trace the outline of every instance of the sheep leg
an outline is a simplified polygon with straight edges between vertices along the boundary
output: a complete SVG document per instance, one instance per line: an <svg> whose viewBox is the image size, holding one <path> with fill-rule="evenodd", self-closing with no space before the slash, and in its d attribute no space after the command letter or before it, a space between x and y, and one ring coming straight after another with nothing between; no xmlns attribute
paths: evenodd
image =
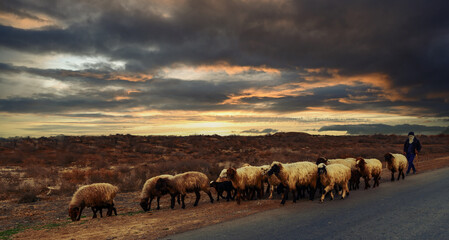
<svg viewBox="0 0 449 240"><path fill-rule="evenodd" d="M349 196L349 191L347 183L343 185L342 188L343 188L342 199L345 199L346 195L346 192Z"/></svg>
<svg viewBox="0 0 449 240"><path fill-rule="evenodd" d="M83 209L84 209L84 206L81 206L80 209L79 215L77 219L77 221L79 221L81 217Z"/></svg>
<svg viewBox="0 0 449 240"><path fill-rule="evenodd" d="M251 190L251 194L249 195L251 195L249 199L247 200L253 200L254 198L255 193L255 189L253 187Z"/></svg>
<svg viewBox="0 0 449 240"><path fill-rule="evenodd" d="M258 201L260 199L262 199L264 190L264 185L262 185L262 188L256 188L255 191L257 193L257 197Z"/></svg>
<svg viewBox="0 0 449 240"><path fill-rule="evenodd" d="M284 205L288 197L289 190L288 186L285 190L283 198L281 202L282 205Z"/></svg>
<svg viewBox="0 0 449 240"><path fill-rule="evenodd" d="M196 199L194 204L195 208L198 204L200 197L200 192L199 191L195 191Z"/></svg>
<svg viewBox="0 0 449 240"><path fill-rule="evenodd" d="M400 169L399 168L397 181L399 181L399 180L401 176L401 174L403 171L404 170Z"/></svg>
<svg viewBox="0 0 449 240"><path fill-rule="evenodd" d="M379 176L378 174L375 178L375 185L377 185L379 187L380 174Z"/></svg>
<svg viewBox="0 0 449 240"><path fill-rule="evenodd" d="M219 199L220 195L221 195L219 191L217 189L217 200L215 201L219 201Z"/></svg>
<svg viewBox="0 0 449 240"><path fill-rule="evenodd" d="M268 183L267 188L265 192L267 192L267 193L272 189L272 185L269 184L271 183Z"/></svg>
<svg viewBox="0 0 449 240"><path fill-rule="evenodd" d="M156 199L157 205L156 209L159 210L161 209L161 205L160 207L159 202L161 200L161 196L157 196ZM150 203L148 207L148 210L150 210L151 206L151 200Z"/></svg>
<svg viewBox="0 0 449 240"><path fill-rule="evenodd" d="M366 177L365 177L364 176L365 184L365 189L371 188L370 187L369 181L370 179Z"/></svg>
<svg viewBox="0 0 449 240"><path fill-rule="evenodd" d="M230 194L234 193L233 194L232 196L231 194L231 199L234 200L236 196L237 192L237 191L238 190L234 189L230 191L232 193Z"/></svg>
<svg viewBox="0 0 449 240"><path fill-rule="evenodd" d="M269 196L268 199L272 199L273 195L274 187L272 184L270 187L270 192L269 190L270 194ZM268 193L268 190L267 191Z"/></svg>
<svg viewBox="0 0 449 240"><path fill-rule="evenodd" d="M112 212L114 211L115 215L117 215L116 211L116 207L115 209L114 204L109 205L107 206L108 210L107 212L107 216L112 216ZM100 210L100 216L101 214L101 208Z"/></svg>
<svg viewBox="0 0 449 240"><path fill-rule="evenodd" d="M91 207L93 213L93 217L91 218L97 218L97 216L96 212L98 211L96 207Z"/></svg>
<svg viewBox="0 0 449 240"><path fill-rule="evenodd" d="M391 177L391 181L394 182L395 181L394 174L394 170L392 170L391 173L392 173ZM397 175L400 176L400 175L401 174ZM399 181L399 178L398 179Z"/></svg>
<svg viewBox="0 0 449 240"><path fill-rule="evenodd" d="M405 177L404 170L403 168L401 172L402 172L402 179L404 180Z"/></svg>
<svg viewBox="0 0 449 240"><path fill-rule="evenodd" d="M333 190L334 186L333 185L329 185L325 187L324 190L323 194L321 196L320 202L324 202L324 199L326 195L328 192ZM333 194L331 191L331 196L333 200Z"/></svg>
<svg viewBox="0 0 449 240"><path fill-rule="evenodd" d="M236 192L237 196L237 200L236 198L237 204L240 204L241 196L241 190L239 189L237 189L237 194Z"/></svg>
<svg viewBox="0 0 449 240"><path fill-rule="evenodd" d="M171 195L171 207L170 205L171 209L174 209L175 202L175 198L176 196L175 195Z"/></svg>
<svg viewBox="0 0 449 240"><path fill-rule="evenodd" d="M231 197L231 190L227 189L229 190L226 190L227 194L226 199L228 203Z"/></svg>
<svg viewBox="0 0 449 240"><path fill-rule="evenodd" d="M204 190L206 191L202 190L207 193L210 199L210 202L213 203L214 201L214 200L211 193L209 189ZM224 199L224 198L222 195L223 199Z"/></svg>
<svg viewBox="0 0 449 240"><path fill-rule="evenodd" d="M293 201L293 203L296 203L296 199L297 201L296 196L296 190L294 189L292 189ZM299 191L298 194L299 196Z"/></svg>
<svg viewBox="0 0 449 240"><path fill-rule="evenodd" d="M313 201L314 199L314 198L317 188L312 186L309 193L309 200Z"/></svg>
<svg viewBox="0 0 449 240"><path fill-rule="evenodd" d="M152 196L148 199L150 200L147 202L147 210L145 211L150 211L151 209L151 205L152 201L154 198L154 196Z"/></svg>
<svg viewBox="0 0 449 240"><path fill-rule="evenodd" d="M184 210L185 208L185 200L184 202L186 194L181 194L181 200L182 206L181 206Z"/></svg>

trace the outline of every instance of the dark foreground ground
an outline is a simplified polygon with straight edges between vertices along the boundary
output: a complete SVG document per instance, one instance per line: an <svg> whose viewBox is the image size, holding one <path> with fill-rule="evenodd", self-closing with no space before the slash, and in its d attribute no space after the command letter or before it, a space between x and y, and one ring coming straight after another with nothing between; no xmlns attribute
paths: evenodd
<svg viewBox="0 0 449 240"><path fill-rule="evenodd" d="M352 191L347 199L343 200L326 201L322 204L318 204L317 201L298 204L292 204L246 217L167 237L166 239L221 239L225 240L232 239L265 239L449 239L449 168L408 176L405 181L383 183L380 188L363 191Z"/></svg>

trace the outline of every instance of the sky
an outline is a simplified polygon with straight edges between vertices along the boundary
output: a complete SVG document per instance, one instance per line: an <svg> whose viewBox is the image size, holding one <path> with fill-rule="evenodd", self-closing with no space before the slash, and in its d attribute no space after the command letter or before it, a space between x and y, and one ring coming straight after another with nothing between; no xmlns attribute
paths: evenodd
<svg viewBox="0 0 449 240"><path fill-rule="evenodd" d="M244 135L272 134L278 132L304 132L312 134L362 134L366 133L403 134L414 130L419 134L438 134L449 126L449 13L449 0L386 1L284 0L167 0L163 1L143 0L120 1L51 0L7 0L0 2L0 137L26 136L131 134L142 135L191 135L195 134Z"/></svg>

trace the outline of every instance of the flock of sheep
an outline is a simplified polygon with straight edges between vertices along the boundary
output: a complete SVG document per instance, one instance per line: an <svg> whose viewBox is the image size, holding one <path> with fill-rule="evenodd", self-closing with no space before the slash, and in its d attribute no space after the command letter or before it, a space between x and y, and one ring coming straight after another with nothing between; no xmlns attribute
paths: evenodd
<svg viewBox="0 0 449 240"><path fill-rule="evenodd" d="M365 189L370 187L369 180L374 179L373 188L379 185L379 181L382 168L381 162L377 159L352 158L340 159L327 159L322 157L317 159L316 163L306 162L282 163L275 161L270 165L254 166L246 164L239 168L223 169L217 180L210 182L208 177L204 173L192 171L174 175L162 175L151 178L146 181L142 189L140 205L144 211L150 211L153 198L157 198L157 209L160 209L159 202L162 195L171 194L171 208L174 208L176 200L185 209L184 199L187 193L196 193L196 200L193 206L197 206L200 198L200 191L204 191L209 197L212 204L214 200L209 188L214 187L217 191L217 202L220 198L224 198L223 192L227 192L226 201L236 198L238 205L242 199L252 200L257 192L257 199L263 198L265 183L269 184L266 191L270 191L269 199L271 199L275 190L282 195L281 205L285 203L291 190L294 202L301 197L305 197L306 191L312 201L318 188L321 194L320 202L323 202L327 192L334 200L334 191L341 195L343 200L349 194L349 190L358 189L361 177L365 182ZM90 207L93 212L93 218L97 217L96 213L99 212L102 218L102 209L107 209L107 216L111 216L113 212L117 215L113 200L119 188L108 183L97 183L81 187L75 192L69 205L69 215L73 221L79 221L84 207ZM398 172L398 180L405 177L404 172L408 164L405 156L401 154L387 153L385 159L388 168L392 174L391 182L395 179L394 174Z"/></svg>

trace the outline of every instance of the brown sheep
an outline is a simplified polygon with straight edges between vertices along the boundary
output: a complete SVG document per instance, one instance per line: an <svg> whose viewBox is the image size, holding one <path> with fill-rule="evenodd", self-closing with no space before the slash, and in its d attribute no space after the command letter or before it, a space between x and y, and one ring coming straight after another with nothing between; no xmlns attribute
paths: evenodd
<svg viewBox="0 0 449 240"><path fill-rule="evenodd" d="M357 159L357 168L358 168L361 175L364 178L365 182L365 189L369 188L370 187L369 180L374 177L374 183L373 188L377 187L375 185L379 186L379 181L382 170L382 166L381 162L377 159L365 159L360 157L358 158Z"/></svg>
<svg viewBox="0 0 449 240"><path fill-rule="evenodd" d="M271 165L271 167L267 174L270 176L274 174L276 175L286 189L281 204L285 204L289 191L292 191L293 197L293 202L296 202L296 191L301 187L305 187L309 188L309 199L313 201L317 185L318 175L318 169L316 164L309 162L303 162L289 163L285 164L275 161Z"/></svg>
<svg viewBox="0 0 449 240"><path fill-rule="evenodd" d="M397 180L399 180L401 175L403 180L405 177L404 171L407 167L408 166L408 162L405 156L401 154L388 153L384 156L386 163L387 161L387 168L390 170L392 174L391 181L394 181L394 173L398 171L398 176Z"/></svg>
<svg viewBox="0 0 449 240"><path fill-rule="evenodd" d="M200 198L200 190L201 190L208 194L211 204L214 201L211 194L210 190L209 181L208 177L204 174L200 172L191 171L187 172L173 176L173 178L159 178L156 183L156 189L161 192L168 191L171 196L171 207L173 210L175 203L175 197L180 194L181 198L182 208L185 209L185 204L184 200L187 193L195 192L196 196L196 200L193 206L197 206Z"/></svg>
<svg viewBox="0 0 449 240"><path fill-rule="evenodd" d="M108 183L94 183L96 184L86 185L81 187L75 192L69 205L69 215L73 221L79 221L81 217L82 212L85 207L91 207L94 214L93 218L96 218L96 212L102 208L108 208L108 216L112 215L112 211L116 212L113 200L116 195L118 191L118 187L112 185Z"/></svg>
<svg viewBox="0 0 449 240"><path fill-rule="evenodd" d="M155 196L157 199L157 210L161 209L159 204L161 196L168 194L168 191L158 191L155 186L158 179L162 178L169 179L174 177L172 175L164 174L165 175L161 175L154 177L151 178L146 181L142 189L141 196L141 200L140 205L145 212L150 210L151 208L151 203Z"/></svg>
<svg viewBox="0 0 449 240"><path fill-rule="evenodd" d="M252 199L254 196L254 191L258 191L258 199L262 198L263 194L263 172L261 168L252 166L242 167L237 169L233 168L229 168L227 171L227 175L228 179L232 182L233 187L237 190L237 204L240 204L241 199L244 192L248 189L252 189L252 196L248 199Z"/></svg>

